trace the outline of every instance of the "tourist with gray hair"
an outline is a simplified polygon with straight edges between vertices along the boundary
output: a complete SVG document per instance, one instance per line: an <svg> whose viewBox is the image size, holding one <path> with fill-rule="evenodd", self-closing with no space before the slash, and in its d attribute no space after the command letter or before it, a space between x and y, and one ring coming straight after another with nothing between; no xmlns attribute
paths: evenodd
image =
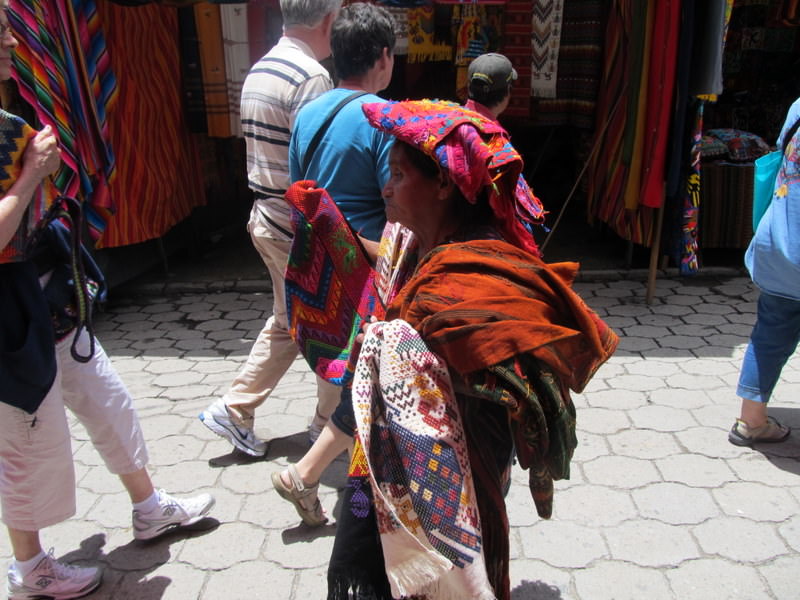
<svg viewBox="0 0 800 600"><path fill-rule="evenodd" d="M254 245L269 272L273 293L273 314L266 322L251 349L249 356L223 397L211 404L200 416L201 421L215 433L228 440L238 449L253 456L264 456L268 445L256 437L253 427L255 411L268 397L297 356L298 348L288 332L284 283L284 277L292 236L290 208L284 199L284 194L289 185L288 145L297 114L304 105L332 88L332 82L327 70L318 62L330 56L331 30L342 0L281 0L280 5L283 21L283 35L274 47L252 67L243 85L241 101L242 128L245 136L249 185L255 197L247 228ZM308 433L315 440L338 403L340 389L318 378L318 405Z"/></svg>

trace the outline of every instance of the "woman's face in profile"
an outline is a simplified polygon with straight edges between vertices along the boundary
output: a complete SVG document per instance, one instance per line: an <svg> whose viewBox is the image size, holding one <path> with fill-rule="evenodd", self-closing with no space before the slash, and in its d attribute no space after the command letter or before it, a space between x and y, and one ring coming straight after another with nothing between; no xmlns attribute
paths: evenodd
<svg viewBox="0 0 800 600"><path fill-rule="evenodd" d="M385 185L382 192L385 202L386 217L388 221L402 224L413 231L417 230L417 224L430 219L430 213L428 209L434 203L438 201L439 181L426 175L410 162L407 156L402 144L394 144L390 150L389 157L390 178Z"/></svg>

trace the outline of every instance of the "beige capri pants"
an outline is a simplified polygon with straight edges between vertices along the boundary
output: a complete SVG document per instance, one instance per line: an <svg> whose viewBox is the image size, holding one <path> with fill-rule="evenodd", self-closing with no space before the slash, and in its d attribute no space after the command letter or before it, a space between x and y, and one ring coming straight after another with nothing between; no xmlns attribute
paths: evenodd
<svg viewBox="0 0 800 600"><path fill-rule="evenodd" d="M7 526L24 531L36 531L67 519L75 514L75 478L69 429L64 408L69 408L85 427L93 444L112 474L134 473L147 465L148 455L140 425L129 393L99 342L95 339L95 353L88 363L74 361L70 353L71 334L56 344L58 373L52 388L34 416L0 401L0 493L3 521ZM84 331L78 345L82 355L88 351L89 335Z"/></svg>

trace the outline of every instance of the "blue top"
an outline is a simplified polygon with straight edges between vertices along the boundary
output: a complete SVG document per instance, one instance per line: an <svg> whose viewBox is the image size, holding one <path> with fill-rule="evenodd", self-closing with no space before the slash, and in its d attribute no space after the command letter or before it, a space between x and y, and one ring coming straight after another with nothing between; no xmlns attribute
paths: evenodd
<svg viewBox="0 0 800 600"><path fill-rule="evenodd" d="M764 292L774 295L796 300L800 300L800 163L800 129L787 144L787 150L777 176L772 200L766 211L748 248L745 257L745 263L755 284ZM778 141L780 146L786 133L800 116L800 97L790 107Z"/></svg>
<svg viewBox="0 0 800 600"><path fill-rule="evenodd" d="M305 174L301 172L306 150L312 139L335 105L345 97L352 94L353 90L337 88L327 92L305 105L298 113L291 137L289 151L290 176L292 182L304 179L316 180L318 186L326 189L354 230L362 236L374 241L380 240L386 217L381 191L389 177L388 154L393 138L370 126L361 108L362 103L386 102L375 94L366 94L346 104L336 116L321 140Z"/></svg>

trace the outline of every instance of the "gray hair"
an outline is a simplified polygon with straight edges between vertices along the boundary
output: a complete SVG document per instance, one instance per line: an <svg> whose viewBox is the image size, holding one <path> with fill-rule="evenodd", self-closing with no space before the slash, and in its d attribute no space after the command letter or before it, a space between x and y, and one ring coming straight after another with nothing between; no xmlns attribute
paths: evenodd
<svg viewBox="0 0 800 600"><path fill-rule="evenodd" d="M280 6L283 19L283 28L295 26L314 27L322 22L326 15L337 12L341 6L342 0L280 0Z"/></svg>

